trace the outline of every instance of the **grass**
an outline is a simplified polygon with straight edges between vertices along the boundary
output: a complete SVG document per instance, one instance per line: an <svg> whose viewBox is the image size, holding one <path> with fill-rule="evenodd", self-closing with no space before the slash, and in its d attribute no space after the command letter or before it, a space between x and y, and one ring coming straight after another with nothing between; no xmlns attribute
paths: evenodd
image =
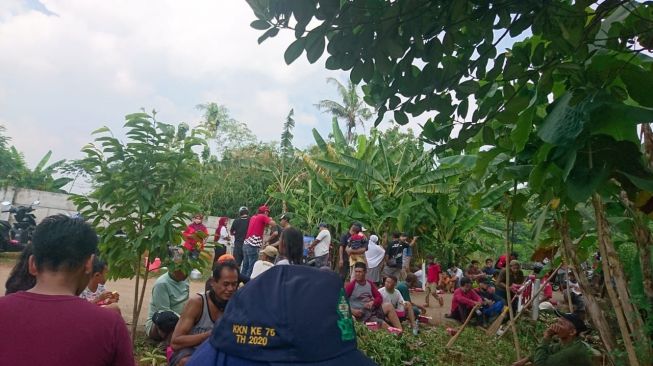
<svg viewBox="0 0 653 366"><path fill-rule="evenodd" d="M516 353L511 334L507 334L498 340L494 337L486 336L483 328L467 327L453 346L449 349L444 348L450 338L444 327L420 328L420 334L416 337L409 332L399 337L392 335L385 331L369 331L363 324L355 324L358 337L358 348L380 366L418 366L425 365L432 366L457 365L476 366L509 365L516 360ZM546 326L545 322L534 323L526 320L519 322L518 328L521 352L522 358L532 353ZM141 366L153 366L166 365L164 352L144 339L144 335L138 335L135 350L136 359Z"/></svg>

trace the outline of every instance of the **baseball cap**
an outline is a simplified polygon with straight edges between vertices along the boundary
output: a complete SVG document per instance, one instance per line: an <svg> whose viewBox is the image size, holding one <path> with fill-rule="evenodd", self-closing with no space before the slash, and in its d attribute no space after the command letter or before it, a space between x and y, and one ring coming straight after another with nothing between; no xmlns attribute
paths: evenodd
<svg viewBox="0 0 653 366"><path fill-rule="evenodd" d="M188 365L299 365L332 366L355 365L365 366L376 364L358 350L353 320L340 278L336 273L303 266L274 266L250 282L231 297L223 315L216 324L208 341L196 350ZM266 306L261 306L260 299L266 299Z"/></svg>
<svg viewBox="0 0 653 366"><path fill-rule="evenodd" d="M239 209L239 213L248 212L248 208L245 206L241 206Z"/></svg>
<svg viewBox="0 0 653 366"><path fill-rule="evenodd" d="M328 227L328 224L324 222L320 222L322 223L319 223L318 227Z"/></svg>
<svg viewBox="0 0 653 366"><path fill-rule="evenodd" d="M578 315L571 313L562 313L556 309L555 314L559 317L565 318L567 320L572 323L578 334L587 330L587 328L584 322Z"/></svg>
<svg viewBox="0 0 653 366"><path fill-rule="evenodd" d="M261 252L262 253L269 257L274 258L278 255L278 249L273 246L269 245L262 249Z"/></svg>
<svg viewBox="0 0 653 366"><path fill-rule="evenodd" d="M514 259L515 260L511 260L509 263L509 265L520 265L520 262L518 260Z"/></svg>
<svg viewBox="0 0 653 366"><path fill-rule="evenodd" d="M267 213L265 212L269 213L270 211L269 207L267 205L263 205L259 207L257 211L259 213Z"/></svg>

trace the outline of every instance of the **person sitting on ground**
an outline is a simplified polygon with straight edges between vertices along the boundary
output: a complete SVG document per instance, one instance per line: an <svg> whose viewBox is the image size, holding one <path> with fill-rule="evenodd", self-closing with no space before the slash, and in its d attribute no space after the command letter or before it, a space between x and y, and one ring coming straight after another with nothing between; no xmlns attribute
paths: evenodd
<svg viewBox="0 0 653 366"><path fill-rule="evenodd" d="M193 256L197 257L204 248L205 241L208 236L208 230L203 223L203 219L204 217L202 213L196 213L193 217L192 222L188 225L186 229L182 234L185 241L182 246L187 249Z"/></svg>
<svg viewBox="0 0 653 366"><path fill-rule="evenodd" d="M330 246L331 242L331 236L330 232L326 223L320 223L318 227L319 227L319 232L315 239L309 247L309 250L313 252L315 261L315 267L319 268L328 265L329 253Z"/></svg>
<svg viewBox="0 0 653 366"><path fill-rule="evenodd" d="M368 247L368 241L366 237L362 234L362 226L356 225L352 225L350 230L351 235L349 238L346 249L345 249L349 257L350 272L352 275L353 280L354 265L359 262L367 263L365 253Z"/></svg>
<svg viewBox="0 0 653 366"><path fill-rule="evenodd" d="M509 277L510 282L507 284L507 279L506 268L502 269L498 277L496 284L496 293L507 302L507 291L511 290L511 298L513 310L516 314L517 306L517 301L515 301L516 295L524 281L525 277L518 260L512 260L509 265L510 274Z"/></svg>
<svg viewBox="0 0 653 366"><path fill-rule="evenodd" d="M461 286L460 280L464 277L463 272L457 265L453 264L449 267L448 274L449 272L450 280L453 282L455 290Z"/></svg>
<svg viewBox="0 0 653 366"><path fill-rule="evenodd" d="M247 366L282 365L320 366L339 365L371 366L376 365L358 350L354 324L339 276L331 271L323 271L309 266L275 266L235 293L220 321L216 324L208 341L204 343L195 351L187 366L222 366L226 365ZM261 306L261 299L265 299L265 306Z"/></svg>
<svg viewBox="0 0 653 366"><path fill-rule="evenodd" d="M351 308L351 312L355 319L362 322L374 322L379 323L382 327L387 329L390 326L401 330L403 329L395 310L391 304L384 304L383 299L376 287L371 281L366 280L366 272L367 268L365 263L359 262L354 265L354 279L344 288ZM385 320L390 322L389 326Z"/></svg>
<svg viewBox="0 0 653 366"><path fill-rule="evenodd" d="M384 274L387 276L393 275L399 278L403 278L402 276L403 262L403 253L404 249L410 247L410 243L401 240L402 236L405 237L405 234L401 234L398 232L394 232L392 235L392 241L388 243L386 251L386 261L384 270Z"/></svg>
<svg viewBox="0 0 653 366"><path fill-rule="evenodd" d="M485 261L485 265L482 269L482 272L486 274L486 278L492 278L497 270L494 267L494 263L493 259L489 258L488 257Z"/></svg>
<svg viewBox="0 0 653 366"><path fill-rule="evenodd" d="M583 294L577 281L574 273L569 273L568 289L566 283L563 283L562 289L563 291L563 296L566 298L570 298L573 309L573 313L580 317L580 319L585 320L586 314L586 305Z"/></svg>
<svg viewBox="0 0 653 366"><path fill-rule="evenodd" d="M33 253L32 244L28 243L23 250L18 260L12 269L8 278L5 284L5 296L19 291L26 291L32 288L36 283L36 277L29 272L29 258Z"/></svg>
<svg viewBox="0 0 653 366"><path fill-rule="evenodd" d="M427 312L426 308L413 302L410 295L410 288L420 288L418 280L416 274L409 273L406 277L405 281L400 281L395 288L399 291L406 302L410 302L412 305L414 314L416 318L420 315L425 315Z"/></svg>
<svg viewBox="0 0 653 366"><path fill-rule="evenodd" d="M415 336L418 334L418 328L411 302L405 301L402 295L396 288L398 280L395 276L388 276L385 280L385 286L378 290L383 299L383 303L390 303L393 307L400 320L407 318Z"/></svg>
<svg viewBox="0 0 653 366"><path fill-rule="evenodd" d="M252 279L258 276L267 270L273 267L276 258L278 254L278 249L271 245L269 245L261 250L259 259L254 265L250 279Z"/></svg>
<svg viewBox="0 0 653 366"><path fill-rule="evenodd" d="M438 284L438 289L439 289L447 293L452 293L454 288L455 283L452 280L448 272L449 271L446 271L441 273L440 277L440 281Z"/></svg>
<svg viewBox="0 0 653 366"><path fill-rule="evenodd" d="M469 266L465 272L465 276L469 278L474 282L479 282L484 279L485 279L486 275L479 267L479 262L476 260L472 260Z"/></svg>
<svg viewBox="0 0 653 366"><path fill-rule="evenodd" d="M583 332L587 329L583 321L576 314L566 313L557 313L559 317L557 322L548 327L545 331L541 342L532 356L521 359L512 364L512 366L524 366L531 363L537 366L589 366L593 365L593 350L585 343L579 339L579 334ZM553 343L553 336L557 336L559 342Z"/></svg>
<svg viewBox="0 0 653 366"><path fill-rule="evenodd" d="M385 255L385 249L377 243L380 241L377 235L371 235L369 239L367 251L365 253L366 259L368 266L367 275L367 279L378 285L381 283L381 273L383 266L383 262Z"/></svg>
<svg viewBox="0 0 653 366"><path fill-rule="evenodd" d="M222 316L229 301L238 288L239 270L234 260L216 264L213 271L210 289L203 293L199 293L191 297L185 305L171 338L171 347L174 352L169 361L169 366L184 366L197 347L209 337L216 321Z"/></svg>
<svg viewBox="0 0 653 366"><path fill-rule="evenodd" d="M440 276L441 270L440 266L437 262L433 256L429 256L428 259L427 276L427 280L425 296L425 302L424 306L429 308L430 298L432 296L437 300L441 308L444 304L444 298L438 294L437 287L440 281Z"/></svg>
<svg viewBox="0 0 653 366"><path fill-rule="evenodd" d="M28 271L36 276L36 284L31 289L0 297L0 328L5 336L0 344L0 365L89 365L104 366L113 365L128 366L135 365L131 340L123 319L116 313L104 310L78 297L91 279L93 260L97 251L98 236L91 226L80 219L75 219L65 215L48 216L38 224L33 232L32 243L33 254L28 259Z"/></svg>
<svg viewBox="0 0 653 366"><path fill-rule="evenodd" d="M108 270L107 263L96 256L93 261L92 270L92 276L88 284L84 290L80 295L80 297L90 302L109 310L111 310L121 314L121 310L117 303L119 300L119 294L116 292L111 292L106 290L105 285L107 280L106 277Z"/></svg>
<svg viewBox="0 0 653 366"><path fill-rule="evenodd" d="M293 227L291 227L284 230L279 243L279 254L276 261L276 265L287 265L291 264L295 265L299 265L303 264L304 245L302 232Z"/></svg>
<svg viewBox="0 0 653 366"><path fill-rule="evenodd" d="M482 305L482 299L476 292L472 290L472 281L468 278L465 277L461 279L461 286L454 291L450 314L448 315L452 318L457 320L462 323L465 321L469 314L476 305Z"/></svg>
<svg viewBox="0 0 653 366"><path fill-rule="evenodd" d="M505 305L503 299L496 294L495 288L490 280L487 278L479 282L479 287L475 290L479 295L482 299L483 304L481 310L483 317L483 322L486 323L496 316L501 313Z"/></svg>
<svg viewBox="0 0 653 366"><path fill-rule="evenodd" d="M182 311L189 297L189 287L188 274L181 270L176 270L163 274L156 280L152 289L152 295L149 307L148 316L145 323L145 334L151 339L155 341L162 341L166 344L168 344L173 331L179 319L179 315Z"/></svg>

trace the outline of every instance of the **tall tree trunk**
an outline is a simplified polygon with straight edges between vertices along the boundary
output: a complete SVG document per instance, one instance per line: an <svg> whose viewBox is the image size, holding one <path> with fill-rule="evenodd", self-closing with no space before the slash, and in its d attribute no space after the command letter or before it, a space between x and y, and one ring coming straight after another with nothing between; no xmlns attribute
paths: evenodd
<svg viewBox="0 0 653 366"><path fill-rule="evenodd" d="M570 259L572 265L576 270L577 275L580 287L587 301L588 313L593 324L599 333L599 335L606 349L611 364L615 364L614 354L613 352L616 348L616 340L611 331L608 322L591 289L589 281L586 276L585 272L581 270L578 257L569 233L569 227L566 214L565 213L559 226L559 231L562 239L563 249L566 257Z"/></svg>
<svg viewBox="0 0 653 366"><path fill-rule="evenodd" d="M516 354L516 359L521 360L521 355L519 341L516 328L516 325L514 321L515 315L512 308L512 303L513 299L511 295L510 276L511 269L510 268L510 254L512 251L511 239L510 224L510 219L513 205L511 200L510 210L508 212L506 216L506 264L505 268L506 272L506 296L510 322L509 326L512 331ZM516 183L515 185L515 192L516 190Z"/></svg>
<svg viewBox="0 0 653 366"><path fill-rule="evenodd" d="M628 357L631 366L639 366L639 363L630 333L637 339L642 339L636 334L641 332L641 328L637 329L634 324L639 316L632 305L627 290L627 286L622 268L611 238L603 204L600 196L595 192L592 197L592 202L595 211L599 248L601 255L601 261L604 274L604 279L609 297L614 308ZM614 279L614 287L611 285ZM638 322L641 324L641 317Z"/></svg>
<svg viewBox="0 0 653 366"><path fill-rule="evenodd" d="M132 334L132 345L136 344L135 343L136 335L136 331L138 320L139 313L138 312L138 294L140 279L141 257L138 257L136 265L136 280L134 288L134 301L132 313L132 324L131 328Z"/></svg>
<svg viewBox="0 0 653 366"><path fill-rule="evenodd" d="M646 223L647 219L643 217L643 213L639 212L635 209L630 201L627 201L627 205L633 209L635 218L635 237L640 256L640 265L642 270L644 290L650 304L653 306L653 270L651 248L653 245L653 241L651 233ZM646 123L641 125L641 131L644 149L649 160L649 168L653 168L653 131L650 124Z"/></svg>

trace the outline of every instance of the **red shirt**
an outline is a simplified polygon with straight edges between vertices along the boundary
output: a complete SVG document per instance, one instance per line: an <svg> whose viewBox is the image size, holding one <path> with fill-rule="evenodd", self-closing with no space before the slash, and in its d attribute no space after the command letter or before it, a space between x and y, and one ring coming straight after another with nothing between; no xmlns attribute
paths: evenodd
<svg viewBox="0 0 653 366"><path fill-rule="evenodd" d="M439 276L441 272L441 269L438 263L433 263L428 266L427 273L427 282L430 283L439 283Z"/></svg>
<svg viewBox="0 0 653 366"><path fill-rule="evenodd" d="M35 294L28 292L19 292L0 298L0 328L5 336L0 343L0 365L43 365L56 366L60 365L131 366L135 365L130 338L124 320L116 313L100 307L76 296Z"/></svg>
<svg viewBox="0 0 653 366"><path fill-rule="evenodd" d="M264 214L257 214L252 216L249 222L247 233L244 239L246 239L252 236L257 236L262 238L266 226L270 223L271 219L270 217Z"/></svg>
<svg viewBox="0 0 653 366"><path fill-rule="evenodd" d="M498 261L496 266L501 269L505 268L506 266L507 256L505 255L503 255L499 257Z"/></svg>
<svg viewBox="0 0 653 366"><path fill-rule="evenodd" d="M475 305L475 302L481 302L482 300L480 296L475 291L471 290L465 293L461 287L455 290L453 297L451 309L450 313L453 314L457 309L460 303L466 305L471 308Z"/></svg>

